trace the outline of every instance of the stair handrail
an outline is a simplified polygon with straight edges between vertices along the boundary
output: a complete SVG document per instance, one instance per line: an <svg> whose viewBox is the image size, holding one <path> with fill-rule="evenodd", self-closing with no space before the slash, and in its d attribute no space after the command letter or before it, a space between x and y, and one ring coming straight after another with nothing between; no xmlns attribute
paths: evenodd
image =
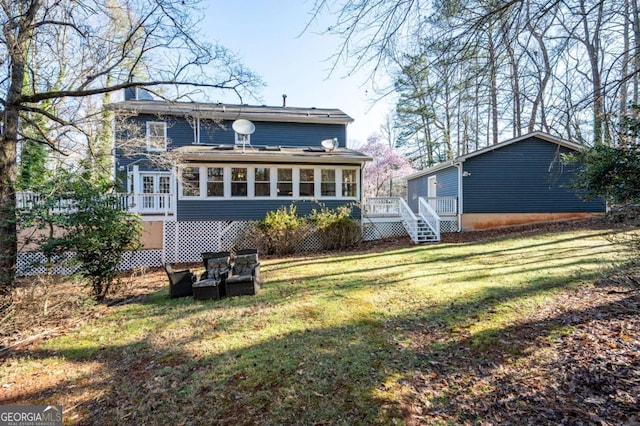
<svg viewBox="0 0 640 426"><path fill-rule="evenodd" d="M399 212L404 224L407 231L414 242L418 242L418 219L417 217L407 203L403 198L399 198Z"/></svg>
<svg viewBox="0 0 640 426"><path fill-rule="evenodd" d="M419 196L419 215L422 219L429 227L436 237L436 241L440 241L440 223L441 219L440 217L425 198Z"/></svg>

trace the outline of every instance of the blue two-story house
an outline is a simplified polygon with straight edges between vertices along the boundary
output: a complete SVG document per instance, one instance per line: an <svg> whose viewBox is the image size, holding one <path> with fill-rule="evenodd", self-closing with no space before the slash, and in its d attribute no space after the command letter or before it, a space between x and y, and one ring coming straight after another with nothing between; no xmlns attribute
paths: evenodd
<svg viewBox="0 0 640 426"><path fill-rule="evenodd" d="M363 165L371 158L346 147L348 124L354 120L338 109L259 106L161 101L137 96L138 90L125 91L125 100L108 106L116 115L115 175L130 196L129 204L144 217L147 231L145 243L148 248L162 248L171 261L195 261L201 252L229 249L241 228L251 220L260 220L270 211L295 203L300 214L307 214L321 205L331 208L346 204L359 205L362 200ZM234 122L252 123L252 132L239 133L234 130ZM362 210L357 206L352 211L355 218L360 219Z"/></svg>

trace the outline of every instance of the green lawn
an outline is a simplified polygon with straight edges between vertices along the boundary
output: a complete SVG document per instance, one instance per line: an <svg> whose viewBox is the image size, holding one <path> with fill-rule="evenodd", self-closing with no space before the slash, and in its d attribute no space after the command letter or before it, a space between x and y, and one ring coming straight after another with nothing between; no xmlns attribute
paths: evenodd
<svg viewBox="0 0 640 426"><path fill-rule="evenodd" d="M573 231L462 245L447 244L397 247L380 251L327 254L262 260L263 287L258 296L199 302L189 298L170 300L166 288L138 303L111 308L107 314L87 321L81 328L14 355L0 367L0 381L12 384L13 397L0 400L5 403L64 404L65 418L71 422L113 424L346 424L404 424L411 378L427 370L445 354L464 348L481 358L494 359L497 345L505 355L500 362L517 363L527 346L526 342L504 342L503 331L520 323L560 291L596 279L604 266L618 257L617 248L602 237L604 231ZM45 385L27 387L25 376ZM543 338L567 331L558 326Z"/></svg>

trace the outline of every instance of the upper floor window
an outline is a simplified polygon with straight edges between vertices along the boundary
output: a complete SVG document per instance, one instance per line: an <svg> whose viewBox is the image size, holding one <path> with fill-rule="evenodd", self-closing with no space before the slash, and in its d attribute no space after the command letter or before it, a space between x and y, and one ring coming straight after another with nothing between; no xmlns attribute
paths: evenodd
<svg viewBox="0 0 640 426"><path fill-rule="evenodd" d="M235 143L238 144L250 144L250 137L251 135L235 133Z"/></svg>
<svg viewBox="0 0 640 426"><path fill-rule="evenodd" d="M166 129L166 122L146 122L146 142L148 151L166 151L167 140Z"/></svg>

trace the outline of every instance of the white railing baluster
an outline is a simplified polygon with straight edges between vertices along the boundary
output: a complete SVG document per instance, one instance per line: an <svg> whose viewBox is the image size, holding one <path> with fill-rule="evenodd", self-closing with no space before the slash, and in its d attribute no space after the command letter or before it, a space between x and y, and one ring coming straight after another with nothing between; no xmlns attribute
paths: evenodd
<svg viewBox="0 0 640 426"><path fill-rule="evenodd" d="M430 204L430 203L420 196L419 201L419 215L427 224L435 235L437 241L440 241L440 222L441 220L439 216Z"/></svg>

